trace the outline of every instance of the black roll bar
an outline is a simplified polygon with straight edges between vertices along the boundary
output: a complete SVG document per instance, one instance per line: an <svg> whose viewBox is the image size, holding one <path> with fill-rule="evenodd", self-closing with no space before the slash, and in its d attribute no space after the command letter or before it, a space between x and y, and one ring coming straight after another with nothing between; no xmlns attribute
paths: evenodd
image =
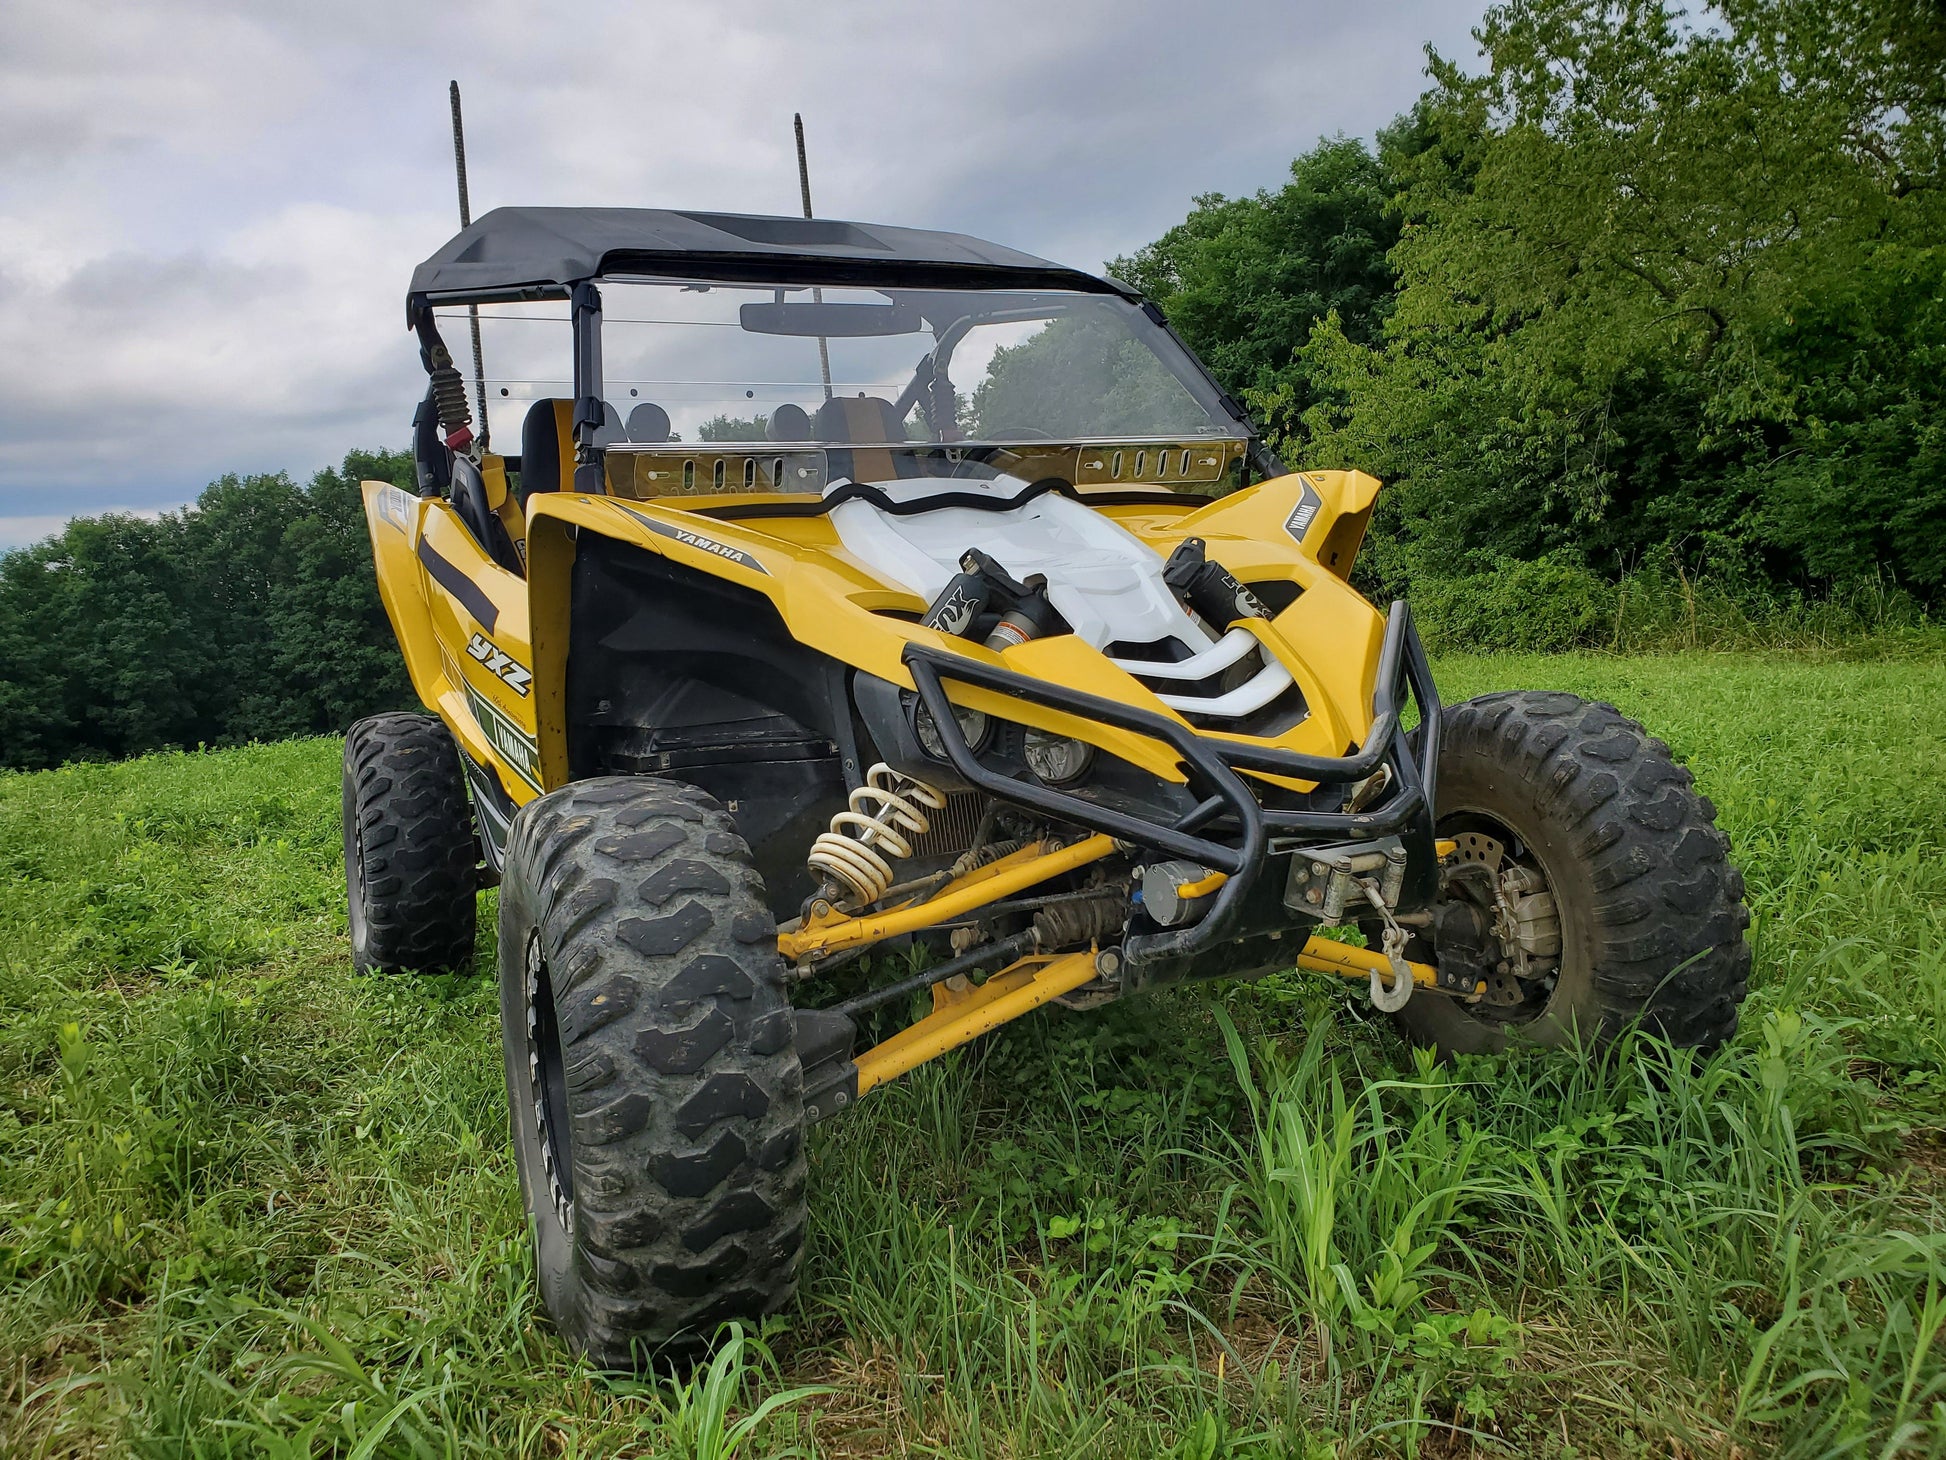
<svg viewBox="0 0 1946 1460"><path fill-rule="evenodd" d="M1190 860L1229 874L1207 916L1185 929L1130 940L1130 952L1146 957L1186 955L1221 940L1261 869L1268 835L1272 830L1359 839L1399 833L1434 803L1440 707L1430 668L1404 601L1394 601L1389 611L1373 697L1373 720L1361 748L1346 757L1323 757L1202 735L1181 721L918 643L908 643L902 657L954 770L971 785L995 797L1145 848ZM1175 750L1198 806L1173 822L1151 821L1013 775L979 761L958 725L943 683L950 679L1153 738ZM1367 779L1383 764L1392 764L1399 784L1383 807L1361 812L1265 809L1238 774L1243 769L1326 784L1351 784ZM1421 712L1417 754L1400 725L1401 690L1409 690ZM1236 838L1234 843L1199 831L1214 822Z"/></svg>

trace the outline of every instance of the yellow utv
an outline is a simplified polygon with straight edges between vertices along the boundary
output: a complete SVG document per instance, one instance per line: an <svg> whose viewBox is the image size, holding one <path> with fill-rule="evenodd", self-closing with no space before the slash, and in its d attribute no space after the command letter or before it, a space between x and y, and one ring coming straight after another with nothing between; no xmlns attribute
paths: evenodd
<svg viewBox="0 0 1946 1460"><path fill-rule="evenodd" d="M1501 693L1442 709L1406 604L1374 608L1348 582L1380 484L1358 471L1288 471L1152 305L1124 285L961 235L829 220L633 209L506 208L483 216L415 271L406 307L429 383L415 423L418 494L364 484L379 587L426 714L385 714L353 727L344 752L345 844L352 942L361 969L449 970L471 960L477 889L499 883L499 965L510 1116L545 1308L569 1341L603 1365L625 1366L782 1307L794 1294L805 1226L806 1132L917 1065L1049 1002L1085 1009L1185 979L1246 978L1295 966L1345 977L1414 1040L1453 1052L1605 1040L1638 1022L1682 1045L1713 1045L1733 1032L1749 966L1742 884L1712 810L1664 745L1610 707L1556 692ZM463 370L447 346L477 316L491 372Z"/></svg>

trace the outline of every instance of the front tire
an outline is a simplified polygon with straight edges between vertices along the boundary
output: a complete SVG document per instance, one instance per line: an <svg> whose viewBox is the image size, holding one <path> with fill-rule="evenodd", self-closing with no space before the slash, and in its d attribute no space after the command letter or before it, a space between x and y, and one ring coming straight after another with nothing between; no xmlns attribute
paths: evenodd
<svg viewBox="0 0 1946 1460"><path fill-rule="evenodd" d="M355 723L346 736L342 774L342 808L348 920L354 963L358 971L446 973L466 969L472 964L476 931L479 847L457 747L445 725L430 715L403 712L377 715Z"/></svg>
<svg viewBox="0 0 1946 1460"><path fill-rule="evenodd" d="M1674 762L1667 746L1614 708L1564 693L1521 691L1484 696L1444 710L1437 787L1439 836L1473 837L1537 873L1553 896L1559 919L1559 963L1516 1004L1469 1003L1422 991L1395 1017L1406 1037L1448 1053L1497 1052L1521 1045L1606 1044L1635 1024L1682 1046L1713 1048L1733 1035L1751 967L1743 878L1729 860L1729 838L1715 826L1713 803L1696 793L1690 771Z"/></svg>
<svg viewBox="0 0 1946 1460"><path fill-rule="evenodd" d="M528 803L513 820L503 876L499 929L502 1029L516 1159L534 1236L541 1303L570 1344L606 1370L642 1369L660 1351L698 1346L727 1319L757 1319L783 1307L794 1294L806 1220L802 1078L773 922L747 848L721 804L696 788L644 777L580 781Z"/></svg>

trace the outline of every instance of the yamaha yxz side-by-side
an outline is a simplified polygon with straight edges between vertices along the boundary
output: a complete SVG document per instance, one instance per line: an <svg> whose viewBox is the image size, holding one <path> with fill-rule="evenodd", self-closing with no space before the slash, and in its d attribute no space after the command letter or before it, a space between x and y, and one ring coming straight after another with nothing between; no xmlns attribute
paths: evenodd
<svg viewBox="0 0 1946 1460"><path fill-rule="evenodd" d="M1453 1052L1606 1040L1637 1022L1680 1044L1710 1046L1733 1032L1749 966L1741 883L1709 805L1665 746L1611 708L1557 692L1504 693L1442 708L1406 604L1377 609L1348 584L1380 483L1356 471L1288 471L1150 304L1124 285L960 235L833 221L650 210L504 208L480 218L415 271L406 307L430 381L415 424L418 494L364 484L379 586L425 714L382 714L352 728L343 767L351 941L361 969L441 971L470 963L479 888L499 883L499 973L510 1119L547 1313L597 1363L623 1367L789 1301L805 1227L806 1130L925 1061L1050 1001L1085 1009L1178 981L1306 968L1344 976L1416 1041ZM484 382L470 390L441 335L474 306L492 333Z"/></svg>

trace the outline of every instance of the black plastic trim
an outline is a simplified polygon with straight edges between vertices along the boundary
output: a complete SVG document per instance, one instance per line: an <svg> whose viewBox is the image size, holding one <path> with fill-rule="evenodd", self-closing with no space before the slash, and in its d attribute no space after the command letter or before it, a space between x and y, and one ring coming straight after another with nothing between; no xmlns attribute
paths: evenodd
<svg viewBox="0 0 1946 1460"><path fill-rule="evenodd" d="M422 537L417 545L416 554L432 578L458 601L484 630L491 632L497 623L498 607L463 570L443 557Z"/></svg>

